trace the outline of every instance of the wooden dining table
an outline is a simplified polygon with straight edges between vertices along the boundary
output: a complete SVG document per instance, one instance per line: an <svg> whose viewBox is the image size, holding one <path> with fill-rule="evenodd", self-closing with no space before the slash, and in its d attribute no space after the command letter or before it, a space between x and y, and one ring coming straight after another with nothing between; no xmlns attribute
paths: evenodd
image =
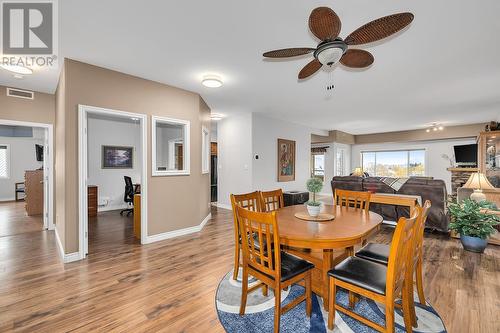
<svg viewBox="0 0 500 333"><path fill-rule="evenodd" d="M380 214L351 207L328 205L322 206L322 213L332 214L336 217L331 221L320 222L303 220L295 217L295 213L303 213L307 211L305 205L296 205L282 208L277 211L277 216L281 245L284 245L285 251L309 261L315 265L313 272L312 288L315 293L323 298L325 309L328 302L328 277L327 272L343 259L354 254L354 246L360 244L379 229L383 219Z"/></svg>

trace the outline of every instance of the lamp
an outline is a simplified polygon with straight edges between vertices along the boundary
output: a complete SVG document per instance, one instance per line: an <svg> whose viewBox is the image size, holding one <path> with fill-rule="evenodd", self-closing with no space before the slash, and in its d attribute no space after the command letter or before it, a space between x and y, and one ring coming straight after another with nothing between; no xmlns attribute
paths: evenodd
<svg viewBox="0 0 500 333"><path fill-rule="evenodd" d="M364 176L364 173L361 167L356 167L351 175L360 177Z"/></svg>
<svg viewBox="0 0 500 333"><path fill-rule="evenodd" d="M483 173L478 172L471 175L468 180L463 187L466 188L474 189L474 191L470 197L473 201L480 202L486 200L486 197L482 191L484 189L494 189L494 186L489 182L487 178Z"/></svg>

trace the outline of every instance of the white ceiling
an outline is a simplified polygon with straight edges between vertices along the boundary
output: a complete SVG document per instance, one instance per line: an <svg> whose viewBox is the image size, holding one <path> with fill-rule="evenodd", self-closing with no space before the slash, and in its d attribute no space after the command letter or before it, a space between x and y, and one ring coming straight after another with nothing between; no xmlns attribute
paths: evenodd
<svg viewBox="0 0 500 333"><path fill-rule="evenodd" d="M336 129L358 134L421 128L433 122L451 125L482 122L497 119L500 113L500 19L500 0L422 0L418 1L360 0L319 1L261 0L244 1L224 0L196 1L65 0L59 1L60 21L60 57L68 57L201 93L214 112L225 114L243 111L258 112L321 129ZM308 30L307 20L311 9L321 5L331 6L342 20L341 37L345 37L361 25L379 17L407 10L415 14L415 20L408 29L387 41L366 47L375 57L375 62L368 70L354 71L339 67L333 72L334 92L330 97L326 90L330 75L323 70L302 83L297 81L298 71L313 58L301 57L285 61L269 61L262 58L263 51L287 47L314 47L318 42ZM0 71L0 84L54 93L58 77L58 71L38 70L31 76L18 81L4 71ZM205 88L199 83L203 74L222 75L224 86L218 89Z"/></svg>

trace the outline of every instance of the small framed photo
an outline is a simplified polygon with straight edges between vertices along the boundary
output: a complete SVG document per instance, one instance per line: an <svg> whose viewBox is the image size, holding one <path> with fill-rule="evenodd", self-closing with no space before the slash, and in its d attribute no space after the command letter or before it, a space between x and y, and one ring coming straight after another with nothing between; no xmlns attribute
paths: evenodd
<svg viewBox="0 0 500 333"><path fill-rule="evenodd" d="M102 146L102 169L133 169L133 151L134 147L112 146Z"/></svg>

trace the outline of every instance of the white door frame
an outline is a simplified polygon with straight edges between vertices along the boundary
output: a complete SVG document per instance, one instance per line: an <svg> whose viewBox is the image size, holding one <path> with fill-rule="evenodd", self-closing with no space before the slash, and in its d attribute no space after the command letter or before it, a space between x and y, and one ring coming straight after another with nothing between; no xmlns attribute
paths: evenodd
<svg viewBox="0 0 500 333"><path fill-rule="evenodd" d="M44 197L44 208L43 219L44 229L49 230L55 230L54 217L54 200L53 196L54 180L54 176L53 167L54 163L53 158L53 124L12 120L0 119L0 124L3 125L20 126L44 128L49 137L44 139L48 141L48 144L44 150L44 183L48 184L48 186L44 186L44 193L47 192L47 198ZM45 141L43 146L45 147Z"/></svg>
<svg viewBox="0 0 500 333"><path fill-rule="evenodd" d="M147 116L144 114L139 114L116 110L84 105L78 105L78 143L79 194L79 255L80 259L84 259L88 253L88 211L87 192L88 170L87 127L88 113L135 118L139 119L141 128L142 151L141 188L141 244L147 244L147 169L148 171L147 158L148 153L147 146Z"/></svg>

